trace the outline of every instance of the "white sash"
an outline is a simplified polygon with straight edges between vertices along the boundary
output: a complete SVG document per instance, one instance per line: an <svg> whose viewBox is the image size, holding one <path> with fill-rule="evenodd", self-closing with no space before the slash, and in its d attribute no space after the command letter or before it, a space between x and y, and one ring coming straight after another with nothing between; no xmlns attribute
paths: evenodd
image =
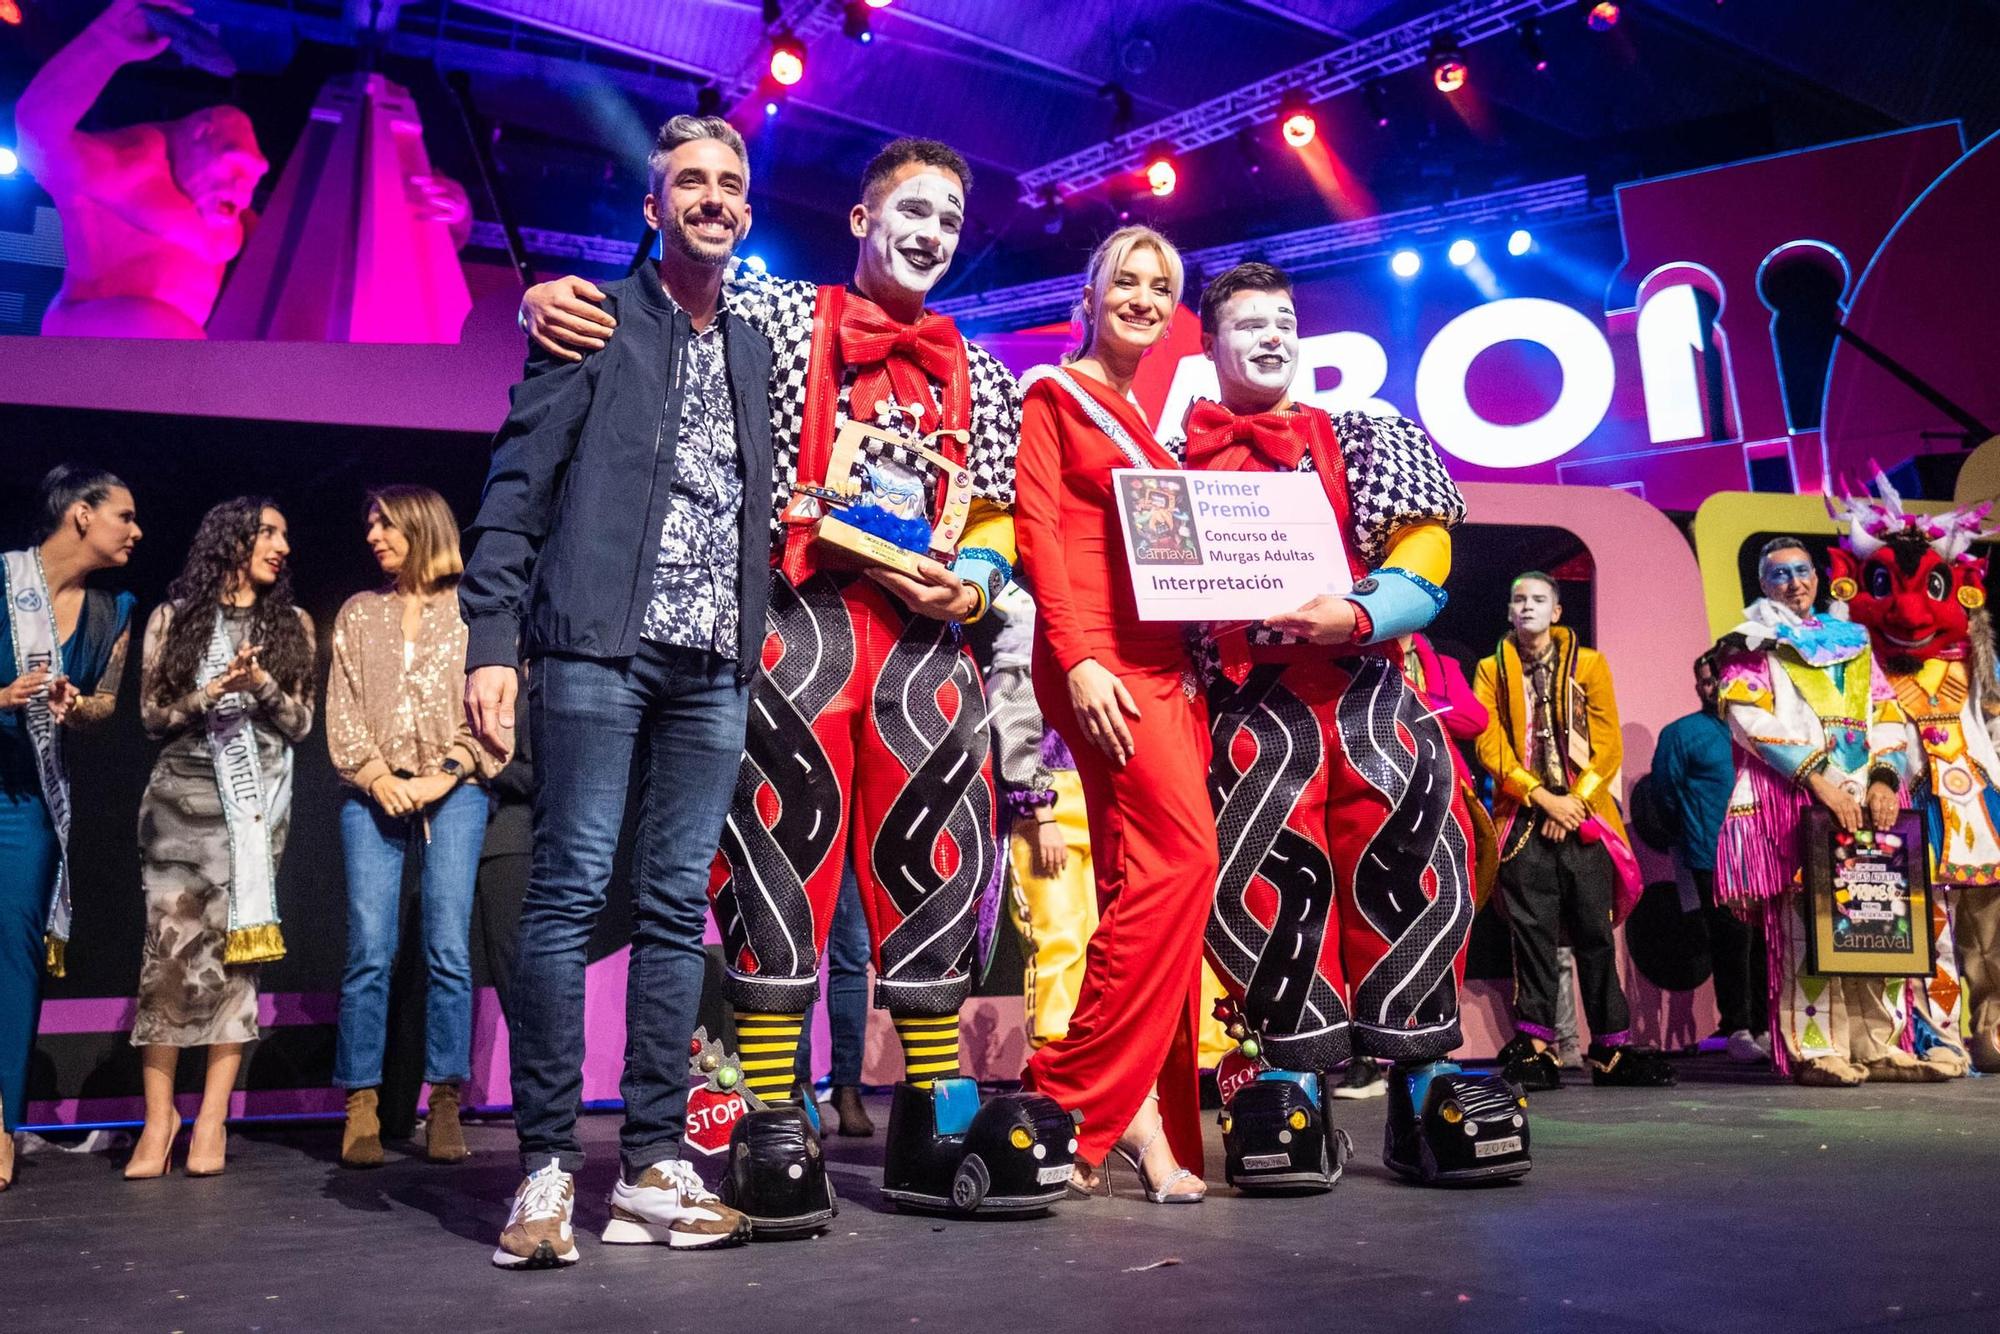
<svg viewBox="0 0 2000 1334"><path fill-rule="evenodd" d="M1032 368L1020 381L1023 394L1034 384L1044 379L1056 382L1074 399L1097 428L1116 445L1132 468L1143 469L1156 467L1145 456L1142 449L1116 419L1094 396L1077 384L1066 369L1046 365Z"/></svg>
<svg viewBox="0 0 2000 1334"><path fill-rule="evenodd" d="M72 912L67 846L71 822L70 792L61 738L44 689L22 708L24 728L33 746L42 792L58 842L59 854L55 888L45 928L49 970L54 977L63 975L65 948L71 932ZM17 678L41 667L60 675L55 613L38 550L15 550L3 555L8 616Z"/></svg>
<svg viewBox="0 0 2000 1334"><path fill-rule="evenodd" d="M217 701L207 714L206 731L230 842L230 912L225 964L269 962L285 955L275 898L275 863L269 839L271 824L289 809L292 766L291 747L285 747L277 784L267 794L261 774L252 712L255 700L245 692L230 692ZM217 609L211 639L197 681L198 688L226 674L234 657L223 612Z"/></svg>

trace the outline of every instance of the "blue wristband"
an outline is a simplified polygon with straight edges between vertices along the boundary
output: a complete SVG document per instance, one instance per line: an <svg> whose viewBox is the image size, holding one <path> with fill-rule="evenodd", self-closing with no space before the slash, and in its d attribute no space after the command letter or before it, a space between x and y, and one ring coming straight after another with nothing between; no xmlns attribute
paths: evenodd
<svg viewBox="0 0 2000 1334"><path fill-rule="evenodd" d="M1367 612L1373 630L1365 643L1378 644L1423 630L1432 622L1449 600L1443 589L1414 573L1393 567L1384 567L1357 582L1347 598Z"/></svg>
<svg viewBox="0 0 2000 1334"><path fill-rule="evenodd" d="M980 594L981 605L970 619L976 620L983 616L1013 576L1012 566L1000 552L989 548L966 548L959 552L952 565L952 573L974 585Z"/></svg>

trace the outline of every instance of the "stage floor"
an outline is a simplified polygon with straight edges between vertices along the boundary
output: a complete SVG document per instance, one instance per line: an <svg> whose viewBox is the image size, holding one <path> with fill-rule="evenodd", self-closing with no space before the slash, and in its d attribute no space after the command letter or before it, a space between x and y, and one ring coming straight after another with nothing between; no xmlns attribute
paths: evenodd
<svg viewBox="0 0 2000 1334"><path fill-rule="evenodd" d="M104 1155L23 1156L18 1188L0 1196L0 1324L14 1330L963 1330L1136 1331L1248 1329L1818 1330L1889 1326L1938 1330L2000 1327L2000 1276L1986 1270L1977 1221L2000 1173L2000 1080L1809 1091L1705 1057L1681 1062L1682 1086L1655 1092L1571 1088L1534 1097L1535 1170L1518 1184L1445 1193L1400 1184L1379 1165L1383 1102L1335 1102L1333 1115L1358 1145L1345 1180L1329 1196L1241 1199L1220 1186L1197 1208L1150 1206L1122 1175L1117 1198L1062 1205L1051 1219L991 1223L935 1220L887 1212L876 1193L881 1139L826 1141L844 1208L825 1237L704 1254L596 1244L615 1163L616 1117L587 1117L584 1136L594 1157L579 1185L582 1263L559 1273L500 1272L486 1261L517 1178L509 1124L472 1126L473 1162L445 1169L396 1152L379 1172L338 1169L334 1126L238 1129L225 1177L125 1183ZM1219 1136L1209 1116L1209 1153L1219 1183Z"/></svg>

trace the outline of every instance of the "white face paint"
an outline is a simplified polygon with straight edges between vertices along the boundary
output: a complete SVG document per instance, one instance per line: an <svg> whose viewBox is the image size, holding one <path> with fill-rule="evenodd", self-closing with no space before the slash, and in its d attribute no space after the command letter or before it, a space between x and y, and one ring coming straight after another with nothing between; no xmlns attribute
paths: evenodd
<svg viewBox="0 0 2000 1334"><path fill-rule="evenodd" d="M1558 606L1554 590L1538 579L1525 579L1516 582L1511 590L1509 605L1509 621L1517 636L1526 637L1538 636L1548 631L1556 619Z"/></svg>
<svg viewBox="0 0 2000 1334"><path fill-rule="evenodd" d="M1243 291L1230 296L1217 313L1217 330L1209 341L1224 406L1237 413L1263 412L1276 407L1287 397L1297 368L1299 344L1296 317L1291 297L1280 291Z"/></svg>
<svg viewBox="0 0 2000 1334"><path fill-rule="evenodd" d="M860 244L859 276L864 292L898 289L922 298L948 270L959 240L964 218L963 187L953 175L925 165L891 187L875 207L858 206L851 224Z"/></svg>

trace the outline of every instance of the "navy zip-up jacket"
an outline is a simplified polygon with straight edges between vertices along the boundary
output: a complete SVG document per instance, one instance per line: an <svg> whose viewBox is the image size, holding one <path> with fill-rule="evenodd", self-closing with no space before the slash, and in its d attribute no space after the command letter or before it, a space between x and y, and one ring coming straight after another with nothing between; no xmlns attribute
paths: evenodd
<svg viewBox="0 0 2000 1334"><path fill-rule="evenodd" d="M612 660L635 655L652 587L673 478L684 390L685 344L694 331L687 315L669 300L651 266L602 286L619 332L603 349L576 363L560 362L535 347L496 441L480 511L466 534L471 553L459 588L460 611L468 626L467 669L516 663L551 653ZM763 645L769 582L770 520L763 497L773 467L768 390L772 355L768 339L742 319L719 310L745 495L740 529L738 679L746 682L758 663Z"/></svg>

